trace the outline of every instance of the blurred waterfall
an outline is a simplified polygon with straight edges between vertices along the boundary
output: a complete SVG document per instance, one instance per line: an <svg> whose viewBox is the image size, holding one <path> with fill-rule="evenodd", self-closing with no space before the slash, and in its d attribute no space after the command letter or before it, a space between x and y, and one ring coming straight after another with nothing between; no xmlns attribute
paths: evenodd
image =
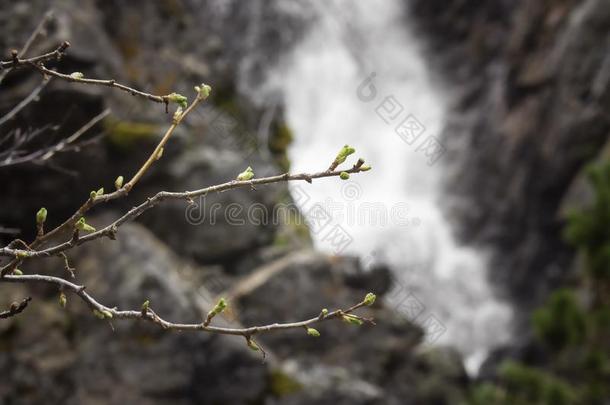
<svg viewBox="0 0 610 405"><path fill-rule="evenodd" d="M452 236L450 224L440 209L441 183L445 168L438 136L443 126L446 104L443 91L432 82L415 37L409 31L403 2L397 0L341 1L313 2L317 16L304 40L270 73L265 87L279 91L284 98L288 123L295 133L295 141L289 154L294 171L325 168L343 144L347 143L357 148L356 158L362 157L373 166L373 170L344 182L334 179L316 181L314 188L304 184L293 185L293 194L305 213L311 216L318 203L332 219L328 226L312 228L318 248L329 252L355 254L361 257L366 266L383 261L391 266L399 286L389 297L390 303L410 319L426 328L429 342L433 344L450 344L458 348L465 357L468 370L474 374L490 349L508 340L511 309L494 296L486 278L486 253L461 245ZM333 237L332 232L341 232L344 239Z"/></svg>

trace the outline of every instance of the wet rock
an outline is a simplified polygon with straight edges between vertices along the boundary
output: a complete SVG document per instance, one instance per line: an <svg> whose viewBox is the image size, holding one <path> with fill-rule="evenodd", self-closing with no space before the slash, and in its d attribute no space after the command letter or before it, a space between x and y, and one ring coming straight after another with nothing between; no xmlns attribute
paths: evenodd
<svg viewBox="0 0 610 405"><path fill-rule="evenodd" d="M376 304L362 309L359 314L376 319L376 326L364 325L359 327L341 322L327 322L315 326L322 336L318 338L308 336L304 329L262 336L258 340L275 355L281 365L281 369L298 380L306 389L286 395L286 399L277 403L302 404L313 402L323 404L341 403L372 404L420 404L433 397L440 403L453 403L467 382L461 360L455 352L438 350L420 354L414 349L422 342L423 332L386 306L382 297L384 291L372 289L380 295ZM252 275L236 287L234 295L239 305L239 317L245 324L263 324L279 320L286 321L315 317L322 308L334 309L346 308L363 299L368 290L354 285L354 274L364 274L357 261L352 258L334 258L318 253L303 251L278 260L281 264L272 270L273 262L254 271Z"/></svg>
<svg viewBox="0 0 610 405"><path fill-rule="evenodd" d="M494 247L496 254L490 267L493 280L500 291L507 292L517 307L526 312L542 302L550 290L559 284L570 267L572 253L561 238L560 206L572 183L584 165L598 154L608 138L610 123L606 113L608 88L608 32L610 25L610 11L603 0L549 2L495 1L478 4L456 0L452 1L411 1L411 17L429 42L430 58L437 74L445 81L448 91L456 94L453 112L445 129L449 171L455 174L447 181L449 193L459 196L447 209L459 218L462 224L460 233L464 240Z"/></svg>

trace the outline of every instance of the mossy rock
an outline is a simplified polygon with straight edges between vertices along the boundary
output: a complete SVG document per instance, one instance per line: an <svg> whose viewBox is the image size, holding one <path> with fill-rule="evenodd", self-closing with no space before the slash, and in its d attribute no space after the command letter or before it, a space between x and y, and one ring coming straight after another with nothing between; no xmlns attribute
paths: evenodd
<svg viewBox="0 0 610 405"><path fill-rule="evenodd" d="M110 119L104 120L104 126L108 135L107 138L111 145L118 147L120 149L130 149L138 142L155 140L159 135L160 128L158 125L141 122L119 121Z"/></svg>
<svg viewBox="0 0 610 405"><path fill-rule="evenodd" d="M302 390L303 386L295 379L280 370L273 370L270 374L270 385L271 393L276 396L281 397L287 396L298 392Z"/></svg>
<svg viewBox="0 0 610 405"><path fill-rule="evenodd" d="M268 143L268 147L275 160L277 165L284 171L289 171L290 167L290 161L288 157L288 149L294 140L294 136L292 131L288 125L284 121L275 122L272 127Z"/></svg>

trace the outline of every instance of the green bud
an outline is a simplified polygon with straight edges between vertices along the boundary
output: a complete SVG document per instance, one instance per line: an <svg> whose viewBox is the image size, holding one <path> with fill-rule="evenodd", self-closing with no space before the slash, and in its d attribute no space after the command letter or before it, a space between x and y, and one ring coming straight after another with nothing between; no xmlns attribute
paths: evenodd
<svg viewBox="0 0 610 405"><path fill-rule="evenodd" d="M97 318L102 320L105 319L105 314L96 309L95 310L94 308L93 313Z"/></svg>
<svg viewBox="0 0 610 405"><path fill-rule="evenodd" d="M173 123L176 124L178 123L181 117L183 112L183 108L179 106L173 115Z"/></svg>
<svg viewBox="0 0 610 405"><path fill-rule="evenodd" d="M141 308L142 312L147 312L149 308L150 304L150 302L151 301L147 300L142 304Z"/></svg>
<svg viewBox="0 0 610 405"><path fill-rule="evenodd" d="M319 331L313 328L307 328L307 334L310 336L317 337L321 336L320 335Z"/></svg>
<svg viewBox="0 0 610 405"><path fill-rule="evenodd" d="M371 166L367 165L363 165L360 167L360 171L361 171L365 172L371 170L372 168Z"/></svg>
<svg viewBox="0 0 610 405"><path fill-rule="evenodd" d="M255 351L259 351L260 349L259 347L253 340L249 339L248 338L247 343L248 347L252 350Z"/></svg>
<svg viewBox="0 0 610 405"><path fill-rule="evenodd" d="M124 180L123 176L118 176L114 183L116 189L118 190L122 188Z"/></svg>
<svg viewBox="0 0 610 405"><path fill-rule="evenodd" d="M217 315L223 312L227 307L227 303L225 299L221 297L215 306L210 312L212 314Z"/></svg>
<svg viewBox="0 0 610 405"><path fill-rule="evenodd" d="M342 316L342 319L346 322L353 325L359 326L363 324L363 321L351 315L347 315L347 314Z"/></svg>
<svg viewBox="0 0 610 405"><path fill-rule="evenodd" d="M344 145L337 155L335 162L338 164L345 162L348 156L356 152L354 148L349 146L350 145Z"/></svg>
<svg viewBox="0 0 610 405"><path fill-rule="evenodd" d="M168 100L177 104L181 107L183 108L187 108L188 104L188 98L180 94L174 92L168 95Z"/></svg>
<svg viewBox="0 0 610 405"><path fill-rule="evenodd" d="M82 231L90 232L94 232L97 230L96 229L85 222L85 219L86 218L82 217L76 222L75 227L78 229Z"/></svg>
<svg viewBox="0 0 610 405"><path fill-rule="evenodd" d="M203 84L200 85L202 86L195 86L195 90L196 90L200 99L204 100L208 98L210 94L212 89L209 85Z"/></svg>
<svg viewBox="0 0 610 405"><path fill-rule="evenodd" d="M28 253L26 251L20 250L22 251L17 251L16 257L17 256L19 258L26 258L28 257Z"/></svg>
<svg viewBox="0 0 610 405"><path fill-rule="evenodd" d="M325 316L327 315L329 311L327 311L329 310L325 308L323 309L322 309L321 313Z"/></svg>
<svg viewBox="0 0 610 405"><path fill-rule="evenodd" d="M14 269L12 273L14 275L20 276L24 274L23 273L20 269Z"/></svg>
<svg viewBox="0 0 610 405"><path fill-rule="evenodd" d="M71 73L70 76L73 79L82 79L84 78L84 74L81 72L76 71L76 72Z"/></svg>
<svg viewBox="0 0 610 405"><path fill-rule="evenodd" d="M101 312L103 313L101 314L103 314L105 318L111 319L113 318L113 314L109 311L105 310Z"/></svg>
<svg viewBox="0 0 610 405"><path fill-rule="evenodd" d="M59 298L59 305L63 308L65 308L67 304L67 299L66 295L62 292L61 291Z"/></svg>
<svg viewBox="0 0 610 405"><path fill-rule="evenodd" d="M244 181L251 180L254 176L255 175L251 167L248 167L245 171L241 173L237 176L237 180L242 181Z"/></svg>
<svg viewBox="0 0 610 405"><path fill-rule="evenodd" d="M42 225L46 221L47 215L47 209L43 207L39 209L36 215L36 221L38 225Z"/></svg>
<svg viewBox="0 0 610 405"><path fill-rule="evenodd" d="M339 177L343 180L348 180L350 177L349 173L345 172L341 172Z"/></svg>
<svg viewBox="0 0 610 405"><path fill-rule="evenodd" d="M372 293L367 293L364 299L364 301L365 305L369 306L373 305L376 299L376 295Z"/></svg>
<svg viewBox="0 0 610 405"><path fill-rule="evenodd" d="M99 189L98 189L96 193L96 196L100 196L104 194L104 189L103 187Z"/></svg>
<svg viewBox="0 0 610 405"><path fill-rule="evenodd" d="M95 191L91 191L90 194L90 199L92 199L92 200L96 198L97 196L97 192Z"/></svg>
<svg viewBox="0 0 610 405"><path fill-rule="evenodd" d="M158 160L162 157L164 150L163 146L162 148L160 148L158 153L156 157L156 160Z"/></svg>

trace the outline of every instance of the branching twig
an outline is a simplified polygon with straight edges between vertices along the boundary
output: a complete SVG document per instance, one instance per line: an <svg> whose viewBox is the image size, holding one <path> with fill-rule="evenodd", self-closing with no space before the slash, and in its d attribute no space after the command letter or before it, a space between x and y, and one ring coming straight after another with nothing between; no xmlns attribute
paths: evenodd
<svg viewBox="0 0 610 405"><path fill-rule="evenodd" d="M136 89L120 83L113 79L101 80L103 79L92 79L81 77L83 75L65 74L46 68L43 63L52 60L59 60L65 55L66 51L70 45L69 41L64 41L58 48L51 52L27 59L21 59L18 53L14 50L11 61L0 61L0 70L6 69L31 68L38 70L44 77L53 76L71 82L92 85L97 85L115 88L126 92L134 96L139 96L154 102L161 103L168 105L170 101L170 95L156 95L142 91Z"/></svg>
<svg viewBox="0 0 610 405"><path fill-rule="evenodd" d="M44 131L37 131L21 140L15 139L13 147L8 151L0 154L0 168L22 164L28 162L42 163L58 153L67 151L71 145L72 145L84 134L103 119L110 114L110 110L106 109L90 120L78 130L67 138L60 141L52 146L46 147L30 152L19 150L19 148L23 148L26 143L30 142Z"/></svg>
<svg viewBox="0 0 610 405"><path fill-rule="evenodd" d="M31 46L39 35L44 31L45 27L53 18L53 11L49 9L45 14L42 19L32 33L22 48L17 54L19 58L23 57L28 51ZM3 70L4 66L0 66L0 84L10 70L11 69Z"/></svg>
<svg viewBox="0 0 610 405"><path fill-rule="evenodd" d="M147 300L139 310L123 310L109 307L99 302L81 286L59 277L36 274L26 275L16 267L27 259L52 256L62 256L66 270L74 277L74 269L70 267L66 251L78 245L104 237L115 239L120 226L135 219L161 202L167 200L183 200L192 203L194 197L246 187L292 181L305 181L312 183L313 179L329 177L339 177L345 181L352 174L370 170L361 159L349 170L336 170L355 150L347 145L343 147L327 171L313 173L285 174L254 179L254 171L249 167L234 180L192 191L175 192L161 191L127 212L110 224L97 231L84 221L84 215L94 206L126 196L160 157L166 144L182 121L201 102L209 96L210 86L203 85L194 87L198 95L189 106L185 97L174 93L162 97L134 89L112 80L87 79L79 71L68 75L44 67L44 63L51 60L60 60L69 46L66 41L54 51L27 59L22 59L23 53L12 51L12 61L0 61L0 70L19 68L33 68L43 74L44 78L55 77L72 82L113 87L155 102L164 103L167 108L170 101L180 105L173 117L172 123L148 158L126 184L121 176L115 181L116 191L105 194L102 189L92 192L89 197L72 216L50 231L45 233L44 224L48 213L44 207L36 214L37 236L31 244L17 239L0 249L0 257L12 257L12 261L0 269L0 283L43 283L56 286L60 292L60 306L65 306L68 292L77 296L88 305L92 312L100 319L127 319L148 321L164 329L185 331L189 330L228 335L244 336L250 348L264 352L253 339L253 335L288 329L305 328L308 335L319 336L319 332L309 326L331 319L341 319L351 324L374 323L374 321L352 314L357 309L375 302L375 297L371 292L359 303L349 308L330 312L324 308L317 316L302 321L238 328L210 326L214 316L222 312L227 305L222 299L201 323L176 323L165 320L150 308L150 304ZM42 159L46 159L66 145L74 141L100 119L100 115L78 132L42 155ZM20 304L13 304L10 310L0 314L0 318L12 316L24 310L29 301L29 297ZM70 232L72 237L68 240L47 248L41 248L53 238L64 232ZM24 107L20 104L0 124L9 119ZM24 100L25 104L36 97L37 93ZM80 232L92 232L85 235Z"/></svg>
<svg viewBox="0 0 610 405"><path fill-rule="evenodd" d="M159 157L163 148L174 132L177 127L199 103L203 101L207 98L207 94L198 91L197 96L183 113L180 108L174 115L172 123L164 135L159 143L146 161L128 183L127 183L117 190L111 193L93 196L86 200L74 214L60 225L43 235L40 235L29 245L34 249L40 246L45 242L64 231L73 228L78 220L84 216L95 205L126 196L133 187ZM19 255L13 255L15 259L0 269L0 277L4 276L17 267L24 257ZM68 243L77 243L72 240ZM59 249L56 253L63 251Z"/></svg>
<svg viewBox="0 0 610 405"><path fill-rule="evenodd" d="M92 233L74 238L50 248L39 250L12 249L7 247L0 249L0 256L10 256L21 259L53 256L90 241L104 237L115 238L120 226L139 217L143 213L165 200L180 200L191 201L195 197L232 189L290 181L306 181L311 183L313 179L329 177L337 177L344 173L359 173L361 169L356 167L343 171L327 171L310 174L306 173L294 174L285 174L244 181L233 180L225 183L208 187L193 191L177 192L170 192L162 191L130 210L112 223L101 229Z"/></svg>
<svg viewBox="0 0 610 405"><path fill-rule="evenodd" d="M0 127L5 123L10 120L20 112L24 108L37 98L39 94L46 86L50 82L50 78L45 77L39 85L24 99L11 110L2 117L0 117Z"/></svg>
<svg viewBox="0 0 610 405"><path fill-rule="evenodd" d="M83 300L89 307L93 311L107 319L122 319L143 320L154 323L166 330L191 331L203 331L218 334L244 336L248 338L258 334L284 330L302 328L333 319L340 319L347 315L364 323L375 324L372 320L351 314L356 310L370 304L366 299L346 309L341 309L324 313L302 321L286 323L275 323L266 325L241 328L234 328L211 326L204 326L204 322L194 323L173 323L162 318L148 306L144 309L134 310L122 310L105 306L99 302L87 292L85 286L78 285L57 277L42 275L26 275L16 276L12 275L3 277L0 282L17 283L43 283L57 286L60 291L73 293Z"/></svg>

